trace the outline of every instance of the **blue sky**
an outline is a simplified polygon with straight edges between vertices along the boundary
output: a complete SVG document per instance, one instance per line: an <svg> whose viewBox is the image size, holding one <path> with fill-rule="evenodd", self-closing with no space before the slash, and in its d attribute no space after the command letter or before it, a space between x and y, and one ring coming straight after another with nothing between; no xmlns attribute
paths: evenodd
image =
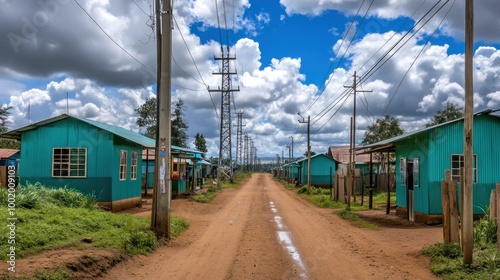
<svg viewBox="0 0 500 280"><path fill-rule="evenodd" d="M388 114L398 119L406 132L422 128L436 112L448 103L463 106L464 1L428 1L402 0L396 5L388 1L318 0L231 0L217 0L219 18L214 0L174 1L175 24L172 38L174 63L172 69L173 99L182 98L185 102L185 117L189 125L188 135L193 138L197 132L206 136L210 156L218 156L220 103L219 93L208 94L206 87L215 88L221 84L220 76L212 75L220 66L213 58L220 55L219 25L224 26L223 6L229 30L222 30L223 44L227 43L237 58L234 66L238 72L232 83L241 90L233 95L234 110L243 112L244 131L253 139L259 157L272 157L281 153L294 137L296 155L306 151L305 128L296 112L311 116L311 143L313 151L324 154L329 146L349 144L349 121L353 111L353 99L344 86L352 84L352 76L355 70L362 81L361 87L372 92L358 95L356 138L359 142L367 128L380 116ZM68 104L70 114L140 131L135 123L137 116L134 111L149 97L155 96L156 46L151 23L152 0L47 0L34 2L25 0L0 0L0 103L11 107L11 128L16 128L66 112ZM500 36L498 32L500 8L491 1L475 1L475 110L500 108L499 56ZM234 128L232 144L236 147L236 132ZM393 50L384 61L384 55L392 46ZM420 21L405 38L405 32ZM372 67L384 64L370 74ZM423 16L430 11L434 16ZM237 123L233 113L232 122Z"/></svg>

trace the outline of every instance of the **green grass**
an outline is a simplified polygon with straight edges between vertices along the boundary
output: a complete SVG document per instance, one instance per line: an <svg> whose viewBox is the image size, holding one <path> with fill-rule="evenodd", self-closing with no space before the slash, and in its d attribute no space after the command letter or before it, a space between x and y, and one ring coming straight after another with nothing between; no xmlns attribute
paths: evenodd
<svg viewBox="0 0 500 280"><path fill-rule="evenodd" d="M347 209L347 205L344 203L336 201L330 198L330 189L326 188L318 188L311 186L308 194L307 190L307 186L303 186L297 189L298 194L316 206L322 208L336 209L334 213L345 219L350 221L354 226L362 228L367 228L375 230L379 230L379 227L368 222L359 217L355 212L360 211L368 210L368 203L364 202L362 206L360 202L361 198L359 195L356 202L351 202L349 209ZM374 203L376 202L375 198L380 201L387 198L387 193L378 193L374 195ZM395 200L395 193L391 193L391 200Z"/></svg>
<svg viewBox="0 0 500 280"><path fill-rule="evenodd" d="M474 239L473 252L473 263L470 265L464 265L462 252L459 244L443 243L438 243L425 248L422 253L430 257L431 261L430 268L433 273L443 279L500 279L500 253L497 249L496 231L497 227L495 223L486 216L474 223L474 230L473 235Z"/></svg>
<svg viewBox="0 0 500 280"><path fill-rule="evenodd" d="M379 192L374 193L373 198L373 204L384 204L384 206L387 202L387 192L383 191ZM391 192L390 195L390 202L391 204L395 204L396 203L396 199L395 192ZM367 196L366 192L365 194L365 198Z"/></svg>
<svg viewBox="0 0 500 280"><path fill-rule="evenodd" d="M359 217L352 209L347 209L347 206L343 209L334 211L334 215L335 214L344 219L349 221L354 225L361 228L366 228L374 230L379 230L379 227L368 222Z"/></svg>
<svg viewBox="0 0 500 280"><path fill-rule="evenodd" d="M228 180L223 180L220 182L220 186L204 186L204 188L208 188L208 190L202 193L194 195L191 198L196 201L202 203L208 203L212 201L216 196L219 190L227 188L237 188L241 185L242 181L250 177L252 173L248 172L237 172L232 182Z"/></svg>
<svg viewBox="0 0 500 280"><path fill-rule="evenodd" d="M192 196L192 199L198 202L203 203L208 203L212 201L216 196L217 190L208 189L208 190L202 193Z"/></svg>
<svg viewBox="0 0 500 280"><path fill-rule="evenodd" d="M235 173L236 174L233 179L233 183L228 180L224 180L222 181L220 186L222 189L227 188L238 188L241 184L242 181L250 177L251 175L251 173L249 172L245 172L242 171Z"/></svg>
<svg viewBox="0 0 500 280"><path fill-rule="evenodd" d="M64 188L54 190L38 185L31 185L26 187L21 187L16 191L15 226L15 244L9 244L9 235L10 229L6 226L0 227L0 259L5 260L10 250L10 245L15 245L16 259L39 253L45 250L59 248L75 248L79 249L88 248L116 249L129 255L140 254L146 254L156 249L157 241L155 234L150 230L150 217L138 217L128 214L117 214L100 210L92 199L72 190ZM188 227L187 221L175 217L171 218L172 236L177 236ZM6 221L10 217L6 205L5 197L6 189L0 189L0 220ZM94 241L90 243L81 242L84 237L91 237Z"/></svg>

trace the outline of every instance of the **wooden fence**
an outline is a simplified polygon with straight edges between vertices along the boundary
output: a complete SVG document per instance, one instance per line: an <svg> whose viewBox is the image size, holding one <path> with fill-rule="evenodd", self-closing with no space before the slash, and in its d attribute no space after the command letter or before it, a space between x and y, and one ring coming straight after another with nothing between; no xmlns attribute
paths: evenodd
<svg viewBox="0 0 500 280"><path fill-rule="evenodd" d="M462 212L458 205L458 199L457 182L451 180L450 171L446 169L445 174L445 180L443 180L441 184L442 188L442 198L443 220L443 241L450 243L459 243L463 239L461 235L462 233L460 223L460 215ZM500 215L500 183L496 183L496 188L491 191L490 198L489 217L495 221L497 225L499 225ZM461 198L460 205L463 205L463 189L461 188L460 198ZM500 225L497 228L497 240L500 240ZM497 242L497 249L500 250L500 242ZM463 176L461 172L460 180L463 182Z"/></svg>
<svg viewBox="0 0 500 280"><path fill-rule="evenodd" d="M490 197L490 212L489 214L491 219L492 219L496 222L497 226L497 241L497 249L500 250L500 227L499 223L500 215L500 183L496 183L496 189L492 190Z"/></svg>
<svg viewBox="0 0 500 280"><path fill-rule="evenodd" d="M354 189L347 175L347 169L340 169L335 172L333 191L333 199L340 202L344 203L348 202L347 198L350 197L356 203L357 196L360 195L365 196L367 192L366 188L369 187L374 190L383 191L387 191L389 185L390 190L394 191L395 174L390 174L388 179L386 174L373 174L372 181L372 186L369 186L370 180L370 174L364 174L357 168L355 172L354 185Z"/></svg>
<svg viewBox="0 0 500 280"><path fill-rule="evenodd" d="M445 170L445 180L442 180L441 185L443 221L443 238L444 242L453 243L460 243L460 233L459 216L458 201L457 182L452 180L451 181L451 177L450 170Z"/></svg>

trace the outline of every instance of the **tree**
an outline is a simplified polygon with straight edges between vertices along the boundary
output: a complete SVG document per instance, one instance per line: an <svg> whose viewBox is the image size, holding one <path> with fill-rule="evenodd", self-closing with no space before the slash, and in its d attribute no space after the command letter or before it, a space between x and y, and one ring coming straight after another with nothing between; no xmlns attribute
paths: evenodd
<svg viewBox="0 0 500 280"><path fill-rule="evenodd" d="M8 118L10 114L9 110L13 108L12 107L4 105L0 107L0 133L4 133L8 131L8 127L10 124L10 122ZM0 148L15 149L20 149L20 142L16 140L12 139L8 139L0 138Z"/></svg>
<svg viewBox="0 0 500 280"><path fill-rule="evenodd" d="M310 153L311 153L311 157L317 154L315 152L311 150ZM307 150L303 155L306 157L307 157Z"/></svg>
<svg viewBox="0 0 500 280"><path fill-rule="evenodd" d="M139 114L138 120L137 118L136 124L140 127L145 127L146 129L145 135L151 138L156 139L157 125L157 103L155 97L151 97L146 99L145 103L138 108L133 110Z"/></svg>
<svg viewBox="0 0 500 280"><path fill-rule="evenodd" d="M386 115L378 119L377 119L375 123L368 127L361 144L370 144L374 143L395 137L404 133L404 130L400 126L399 122L393 117ZM388 161L392 162L396 159L393 154L389 155L389 159L388 160L385 153L375 153L374 158L376 160L380 160L381 164L381 169L387 171L385 172L390 173L390 165L386 165Z"/></svg>
<svg viewBox="0 0 500 280"><path fill-rule="evenodd" d="M457 106L449 102L448 101L445 109L438 110L429 123L426 124L426 127L429 127L443 123L461 118L463 117L463 108Z"/></svg>
<svg viewBox="0 0 500 280"><path fill-rule="evenodd" d="M172 116L171 128L171 132L172 144L177 146L186 148L188 147L187 142L189 138L187 134L188 124L184 121L183 117L184 101L179 98L174 103L174 108Z"/></svg>
<svg viewBox="0 0 500 280"><path fill-rule="evenodd" d="M182 99L179 99L173 103L174 108L173 112L171 116L171 144L182 147L187 148L188 137L186 132L188 127L187 123L184 121L183 116L184 103ZM154 96L146 99L145 103L138 108L133 110L139 114L136 124L140 127L145 127L146 131L145 135L151 138L155 139L157 131L157 100Z"/></svg>
<svg viewBox="0 0 500 280"><path fill-rule="evenodd" d="M203 135L204 134L197 133L195 137L195 139L194 143L195 147L198 151L206 153L208 151L206 145L206 141Z"/></svg>
<svg viewBox="0 0 500 280"><path fill-rule="evenodd" d="M399 122L393 117L386 115L376 120L376 122L370 126L368 126L367 130L364 135L364 137L361 143L364 144L370 144L374 143L394 137L400 135L404 133L404 130L400 126Z"/></svg>

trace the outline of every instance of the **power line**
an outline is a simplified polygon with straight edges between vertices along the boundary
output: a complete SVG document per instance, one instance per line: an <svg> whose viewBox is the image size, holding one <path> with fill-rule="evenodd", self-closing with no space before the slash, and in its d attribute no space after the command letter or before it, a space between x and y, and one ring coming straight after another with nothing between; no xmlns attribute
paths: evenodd
<svg viewBox="0 0 500 280"><path fill-rule="evenodd" d="M433 37L448 15L454 5L456 1L457 0L454 0L452 4L438 25L433 32L428 38L425 43L422 47L418 54L415 58L412 63L409 67L400 81L395 91L391 97L387 105L382 114L383 115L385 114L388 108L395 96L397 94L402 83L413 66L422 53L423 51L427 46L427 45Z"/></svg>
<svg viewBox="0 0 500 280"><path fill-rule="evenodd" d="M407 40L389 56L387 55L394 49L395 49L398 44L402 42L405 37L407 37L410 32L432 12L437 5L436 3L433 7L422 16L419 21L417 21L411 29L407 31L405 35L399 40L372 66L368 72L361 76L358 83L360 83L373 75L382 66L400 50L404 45L408 43L409 39ZM440 10L447 4L448 0L433 14L417 29L417 32L423 28L427 24L431 18L433 18L436 14ZM319 115L323 112L329 107L331 107L327 111L315 120L315 122L324 117L334 106L326 106ZM413 33L413 35L409 38L412 38L417 33ZM340 98L341 99L346 95L342 95ZM379 66L378 66L383 60L384 62ZM332 118L330 116L329 120ZM322 127L325 125L321 126Z"/></svg>
<svg viewBox="0 0 500 280"><path fill-rule="evenodd" d="M73 0L98 27L107 37L121 49L128 55L137 62L141 65L152 74L157 74L151 68L147 66L131 54L123 47L110 36L97 22L80 4L77 0Z"/></svg>
<svg viewBox="0 0 500 280"><path fill-rule="evenodd" d="M324 80L326 80L326 83L316 96L312 103L309 104L305 110L306 111L311 108L323 93L326 89L326 88L329 84L333 76L332 77L333 72L329 75L331 69L334 62L337 58L337 56L349 33L353 25L354 25L355 19L358 15L361 9L365 2L365 0L363 0L363 1L359 7L342 39L342 43L340 44L335 52L335 56L332 60L326 74L325 75ZM343 54L338 63L337 62L337 67L340 66L340 65L349 49L351 44L349 44ZM354 38L354 36L353 37L351 41L351 43ZM373 0L372 3L373 5Z"/></svg>

